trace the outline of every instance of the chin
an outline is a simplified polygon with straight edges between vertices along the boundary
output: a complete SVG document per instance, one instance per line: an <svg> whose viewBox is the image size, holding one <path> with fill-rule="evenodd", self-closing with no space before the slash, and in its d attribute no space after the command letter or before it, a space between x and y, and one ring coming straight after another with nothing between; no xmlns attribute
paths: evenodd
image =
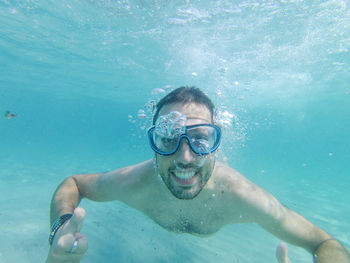
<svg viewBox="0 0 350 263"><path fill-rule="evenodd" d="M200 193L202 189L200 189L200 190L193 193L190 193L186 191L178 192L172 192L175 197L182 200L191 200L195 198Z"/></svg>
<svg viewBox="0 0 350 263"><path fill-rule="evenodd" d="M199 175L199 177L197 183L191 186L182 186L176 183L172 177L171 173L168 173L166 179L162 176L164 182L170 191L176 198L184 200L189 200L193 199L198 196L204 187L209 178L208 176Z"/></svg>

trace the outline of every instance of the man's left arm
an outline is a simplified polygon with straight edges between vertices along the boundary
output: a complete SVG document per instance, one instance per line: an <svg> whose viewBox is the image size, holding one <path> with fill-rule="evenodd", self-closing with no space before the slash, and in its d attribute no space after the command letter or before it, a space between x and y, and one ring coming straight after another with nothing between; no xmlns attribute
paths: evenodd
<svg viewBox="0 0 350 263"><path fill-rule="evenodd" d="M350 261L350 257L349 250L337 241L338 240L332 239L328 239L330 240L325 240L320 243L318 247L315 251L314 253L314 257L315 263L333 262L337 262L341 263L344 262L349 263Z"/></svg>
<svg viewBox="0 0 350 263"><path fill-rule="evenodd" d="M261 205L257 207L261 213L259 217L258 216L256 222L265 229L277 237L287 242L304 248L313 255L315 263L328 263L332 262L341 263L350 263L350 255L347 249L338 241L330 235L313 224L302 216L282 205L278 200L268 193L264 192L260 197L263 197L256 203L260 203Z"/></svg>

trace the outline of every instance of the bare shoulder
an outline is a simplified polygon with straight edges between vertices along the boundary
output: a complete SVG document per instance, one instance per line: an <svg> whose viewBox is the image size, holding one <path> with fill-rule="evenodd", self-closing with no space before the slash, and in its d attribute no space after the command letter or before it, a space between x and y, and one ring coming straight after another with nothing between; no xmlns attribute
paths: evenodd
<svg viewBox="0 0 350 263"><path fill-rule="evenodd" d="M100 201L121 200L133 190L137 190L145 185L153 177L154 169L152 159L144 162L114 170L104 173L75 175L74 177L77 183L79 190L83 195L83 196L93 200Z"/></svg>
<svg viewBox="0 0 350 263"><path fill-rule="evenodd" d="M105 173L103 177L113 179L120 181L130 181L132 182L136 180L137 181L147 179L147 175L154 171L153 164L152 160L149 160L133 165L116 169Z"/></svg>
<svg viewBox="0 0 350 263"><path fill-rule="evenodd" d="M238 196L249 190L254 187L256 187L256 185L236 170L228 165L217 161L214 172L214 176L215 180L221 184L226 185L227 189L230 193Z"/></svg>
<svg viewBox="0 0 350 263"><path fill-rule="evenodd" d="M101 183L107 184L111 184L118 188L128 188L132 187L133 188L138 187L145 184L149 180L151 179L154 172L153 164L152 160L149 160L133 165L125 167L110 171L104 174L101 178Z"/></svg>
<svg viewBox="0 0 350 263"><path fill-rule="evenodd" d="M241 174L237 171L231 167L227 165L222 163L217 163L215 170L215 177L220 184L224 186L226 190L225 193L227 193L227 199L236 205L233 209L239 209L241 213L245 215L247 220L256 222L258 216L270 213L269 209L273 207L280 207L278 200L267 191L254 183Z"/></svg>

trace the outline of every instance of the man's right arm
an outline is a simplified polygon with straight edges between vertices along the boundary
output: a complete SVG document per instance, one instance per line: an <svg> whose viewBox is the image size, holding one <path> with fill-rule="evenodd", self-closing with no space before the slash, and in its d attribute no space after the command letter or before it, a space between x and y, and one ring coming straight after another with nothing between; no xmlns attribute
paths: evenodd
<svg viewBox="0 0 350 263"><path fill-rule="evenodd" d="M83 197L85 197L82 191L87 193L97 187L97 183L103 174L99 173L100 174L93 174L77 175L69 177L60 184L56 190L51 201L50 212L50 218L51 226L61 216L67 214L74 214L70 219L63 223L56 232L51 242L49 252L45 263L54 263L67 262L78 263L83 258L88 246L88 242L87 237L81 234L80 230L82 226L85 215L85 210L82 208L76 208ZM89 189L83 189L84 185L87 185ZM73 247L75 247L73 252Z"/></svg>
<svg viewBox="0 0 350 263"><path fill-rule="evenodd" d="M63 181L58 187L55 192L53 196L51 201L50 212L50 221L52 225L55 220L61 215L68 213L73 213L74 209L78 206L82 198L82 197L78 188L76 180L73 175Z"/></svg>
<svg viewBox="0 0 350 263"><path fill-rule="evenodd" d="M51 225L55 222L56 219L65 214L74 214L72 218L65 223L57 232L54 238L48 255L47 262L80 262L81 259L87 248L87 238L79 233L86 212L81 208L76 209L82 198L86 198L95 201L110 201L114 200L127 201L130 197L130 192L137 190L144 185L144 181L148 179L148 174L153 171L153 165L151 160L145 162L106 173L86 174L74 175L64 180L59 186L55 192L51 201L50 217ZM81 255L69 253L73 245L75 240L79 240L79 245L77 250ZM83 249L79 248L80 244L84 245Z"/></svg>
<svg viewBox="0 0 350 263"><path fill-rule="evenodd" d="M144 182L149 179L148 175L154 171L152 159L144 162L105 173L85 174L80 174L72 176L63 181L54 194L51 203L50 216L51 214L51 225L58 216L67 213L72 213L74 209L78 206L82 198L100 202L118 200L127 202L131 189L136 191L144 186Z"/></svg>

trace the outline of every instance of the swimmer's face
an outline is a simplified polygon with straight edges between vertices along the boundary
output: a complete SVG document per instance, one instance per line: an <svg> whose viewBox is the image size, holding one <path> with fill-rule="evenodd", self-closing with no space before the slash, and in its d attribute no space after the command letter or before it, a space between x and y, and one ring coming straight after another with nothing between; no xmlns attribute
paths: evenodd
<svg viewBox="0 0 350 263"><path fill-rule="evenodd" d="M213 170L215 162L215 154L200 156L193 152L190 147L187 140L183 138L178 149L174 154L167 156L156 154L156 162L159 174L168 188L174 196L180 199L192 199L198 195L209 179ZM178 111L187 117L186 125L204 124L208 124L212 123L212 117L210 111L205 105L194 103L189 103L185 104L179 103L171 103L163 106L159 113L159 116L166 115L174 111Z"/></svg>

